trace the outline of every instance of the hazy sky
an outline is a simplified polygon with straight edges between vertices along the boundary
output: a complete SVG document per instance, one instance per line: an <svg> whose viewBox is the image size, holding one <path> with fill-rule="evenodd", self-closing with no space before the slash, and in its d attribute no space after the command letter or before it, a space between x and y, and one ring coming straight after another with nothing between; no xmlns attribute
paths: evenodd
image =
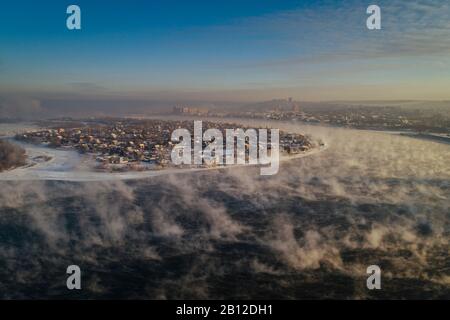
<svg viewBox="0 0 450 320"><path fill-rule="evenodd" d="M54 95L63 96L148 97L158 99L236 100L260 100L290 96L300 100L400 99L450 99L450 2L446 0L416 1L301 1L279 0L175 1L171 0L157 1L120 0L112 1L85 0L63 1L18 1L2 2L0 11L0 90L3 94ZM382 30L371 31L366 28L366 8L371 4L380 5L382 12ZM66 9L71 3L81 6L82 30L69 31L66 27Z"/></svg>

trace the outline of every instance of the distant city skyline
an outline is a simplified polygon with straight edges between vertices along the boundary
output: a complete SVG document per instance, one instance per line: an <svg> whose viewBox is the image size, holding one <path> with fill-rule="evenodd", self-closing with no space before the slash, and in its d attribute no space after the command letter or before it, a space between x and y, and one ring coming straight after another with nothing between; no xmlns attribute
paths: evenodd
<svg viewBox="0 0 450 320"><path fill-rule="evenodd" d="M0 15L0 96L63 100L90 99L100 100L123 99L150 99L164 101L256 101L290 97L304 101L355 100L450 100L450 3L444 0L384 1L253 1L119 1L109 2L80 0L71 2L23 1L2 4ZM82 29L69 31L66 27L66 7L71 4L79 5L82 13ZM380 5L382 14L382 30L368 30L366 26L366 8L372 4Z"/></svg>

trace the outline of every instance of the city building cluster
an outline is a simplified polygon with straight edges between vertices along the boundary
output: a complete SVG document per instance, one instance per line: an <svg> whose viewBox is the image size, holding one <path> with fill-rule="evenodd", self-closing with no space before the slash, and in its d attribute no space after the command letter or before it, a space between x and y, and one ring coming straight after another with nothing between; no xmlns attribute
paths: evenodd
<svg viewBox="0 0 450 320"><path fill-rule="evenodd" d="M409 131L438 134L450 137L450 114L447 106L440 107L431 105L427 107L394 105L373 105L337 103L305 103L301 104L289 98L287 99L279 99L258 103L239 109L235 108L228 111L224 109L217 111L209 111L208 116L227 118L244 118L303 122L310 124L316 124L364 129Z"/></svg>
<svg viewBox="0 0 450 320"><path fill-rule="evenodd" d="M209 114L209 110L208 108L192 107L174 106L172 110L172 113L176 115L207 115Z"/></svg>
<svg viewBox="0 0 450 320"><path fill-rule="evenodd" d="M174 130L184 128L193 132L193 121L154 120L134 119L91 119L82 122L81 127L79 121L75 122L65 121L55 121L54 125L45 130L31 131L17 135L16 139L55 148L73 148L84 154L89 154L96 158L97 168L107 168L139 170L144 169L156 169L171 166L171 153L175 144L171 141L171 135ZM314 146L310 138L300 134L287 133L280 131L280 153L295 154L307 151ZM225 136L225 130L238 127L236 125L224 123L203 122L203 131L214 128L220 130ZM203 141L203 147L207 146L207 142Z"/></svg>

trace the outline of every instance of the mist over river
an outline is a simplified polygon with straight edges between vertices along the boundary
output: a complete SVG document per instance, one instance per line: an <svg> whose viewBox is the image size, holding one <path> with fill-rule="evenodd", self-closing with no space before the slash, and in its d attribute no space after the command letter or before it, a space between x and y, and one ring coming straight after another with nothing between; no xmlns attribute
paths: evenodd
<svg viewBox="0 0 450 320"><path fill-rule="evenodd" d="M87 298L190 299L253 298L257 299L392 298L450 298L450 145L386 133L275 122L266 123L236 120L255 127L267 124L281 129L309 134L326 142L328 149L310 156L282 162L278 175L260 176L258 167L242 167L155 176L147 179L79 182L67 181L0 181L0 298ZM66 267L72 264L80 266L82 273L82 291L66 289ZM382 290L366 289L366 267L378 264L382 271Z"/></svg>

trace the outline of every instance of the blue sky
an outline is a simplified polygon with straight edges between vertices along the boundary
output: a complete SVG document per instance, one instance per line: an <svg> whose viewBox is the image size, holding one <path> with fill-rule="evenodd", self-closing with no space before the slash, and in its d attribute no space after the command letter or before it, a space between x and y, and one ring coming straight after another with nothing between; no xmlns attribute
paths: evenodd
<svg viewBox="0 0 450 320"><path fill-rule="evenodd" d="M378 99L450 99L450 19L450 5L446 0L420 1L292 1L236 0L220 1L121 1L16 1L2 4L0 14L0 83L2 92L9 92L70 95L121 96L216 100L259 100L289 95L301 100ZM374 2L382 8L382 31L369 31L366 27L366 8ZM66 28L66 7L71 4L79 4L82 14L82 30L70 31Z"/></svg>

